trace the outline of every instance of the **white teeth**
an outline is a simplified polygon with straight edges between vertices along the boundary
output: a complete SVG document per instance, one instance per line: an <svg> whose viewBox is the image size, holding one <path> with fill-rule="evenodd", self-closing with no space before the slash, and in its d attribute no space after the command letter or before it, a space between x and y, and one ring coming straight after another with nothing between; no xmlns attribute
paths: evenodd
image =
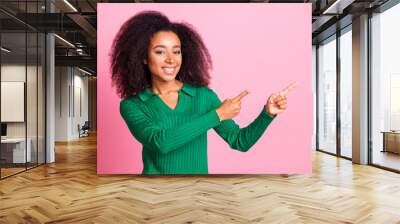
<svg viewBox="0 0 400 224"><path fill-rule="evenodd" d="M175 69L174 68L170 68L164 67L163 69L165 73L172 74L173 73Z"/></svg>

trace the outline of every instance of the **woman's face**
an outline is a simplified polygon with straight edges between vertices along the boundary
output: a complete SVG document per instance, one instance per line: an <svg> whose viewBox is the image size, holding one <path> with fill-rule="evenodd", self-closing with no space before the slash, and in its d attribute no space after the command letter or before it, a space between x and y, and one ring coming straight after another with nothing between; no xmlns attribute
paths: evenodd
<svg viewBox="0 0 400 224"><path fill-rule="evenodd" d="M165 82L174 80L178 73L180 69L182 61L181 44L178 36L174 32L170 31L160 31L155 34L150 41L148 49L148 58L144 62L148 67L151 73L153 80L163 81Z"/></svg>

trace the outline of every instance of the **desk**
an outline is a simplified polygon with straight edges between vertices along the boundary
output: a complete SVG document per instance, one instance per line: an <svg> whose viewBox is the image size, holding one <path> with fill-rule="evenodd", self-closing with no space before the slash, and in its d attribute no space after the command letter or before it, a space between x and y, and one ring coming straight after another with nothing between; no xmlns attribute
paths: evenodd
<svg viewBox="0 0 400 224"><path fill-rule="evenodd" d="M6 162L13 163L20 163L31 162L31 146L32 142L30 138L27 138L27 140L25 143L25 138L7 138L5 139L1 139L1 154L2 158L6 160ZM26 142L28 143L25 152L25 146ZM27 161L24 160L27 158Z"/></svg>
<svg viewBox="0 0 400 224"><path fill-rule="evenodd" d="M383 133L383 152L391 152L395 153L400 154L400 131L386 131L380 133Z"/></svg>

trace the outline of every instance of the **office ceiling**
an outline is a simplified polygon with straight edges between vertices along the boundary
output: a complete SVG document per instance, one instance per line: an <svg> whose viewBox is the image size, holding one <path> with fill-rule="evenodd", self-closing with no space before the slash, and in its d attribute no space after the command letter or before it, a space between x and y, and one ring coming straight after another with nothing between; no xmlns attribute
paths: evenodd
<svg viewBox="0 0 400 224"><path fill-rule="evenodd" d="M114 0L49 0L53 13L46 13L46 0L32 1L10 0L1 0L0 5L0 23L2 32L7 34L2 36L2 46L9 42L9 46L15 49L15 54L24 49L17 46L25 46L25 39L21 37L21 32L27 28L32 31L37 30L43 32L55 32L60 38L55 38L56 50L56 65L61 65L80 66L92 71L96 72L96 36L97 22L96 7L97 3L158 2L184 2L178 0L174 1L156 0L138 0L134 1L124 0L120 1ZM367 10L371 10L385 3L388 0L273 0L252 0L248 1L240 0L221 0L217 1L207 0L197 0L197 2L250 2L255 4L260 3L312 3L313 16L312 17L312 29L313 43L316 43L336 32L337 27L343 27L351 23L352 17L357 15ZM35 46L35 42L28 45L28 55ZM337 23L338 19L342 22ZM48 6L47 12L50 11Z"/></svg>

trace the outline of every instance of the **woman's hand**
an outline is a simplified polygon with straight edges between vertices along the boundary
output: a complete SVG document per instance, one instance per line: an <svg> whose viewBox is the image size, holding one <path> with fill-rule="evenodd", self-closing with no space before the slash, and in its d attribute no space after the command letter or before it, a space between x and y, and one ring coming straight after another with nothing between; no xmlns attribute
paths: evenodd
<svg viewBox="0 0 400 224"><path fill-rule="evenodd" d="M232 99L228 99L224 100L216 110L217 113L221 121L231 119L236 116L240 113L241 105L241 99L249 93L247 90L245 91L244 91L237 96Z"/></svg>
<svg viewBox="0 0 400 224"><path fill-rule="evenodd" d="M268 99L268 100L265 106L267 113L271 115L271 116L275 116L276 115L283 112L287 107L287 100L286 96L290 90L291 91L294 88L300 84L298 82L294 82L287 87L281 91L277 93L272 94Z"/></svg>

